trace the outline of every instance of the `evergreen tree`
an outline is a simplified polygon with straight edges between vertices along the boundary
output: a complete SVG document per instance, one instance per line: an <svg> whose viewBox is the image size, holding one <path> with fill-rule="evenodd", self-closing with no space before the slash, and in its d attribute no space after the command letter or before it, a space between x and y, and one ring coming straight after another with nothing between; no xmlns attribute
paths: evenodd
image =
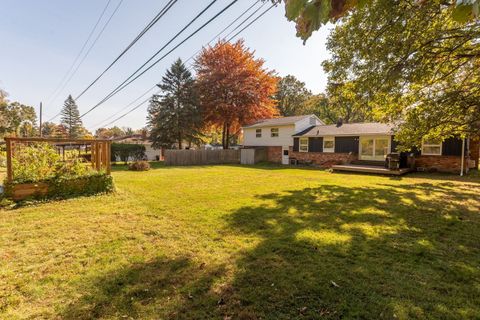
<svg viewBox="0 0 480 320"><path fill-rule="evenodd" d="M181 150L185 141L189 144L197 142L201 136L200 131L202 124L202 119L200 110L197 103L197 97L195 87L195 81L192 75L188 70L180 59L175 61L162 79L162 83L158 85L162 92L160 95L154 95L150 102L147 120L150 133L150 139L154 148L158 148L165 147L170 148L177 146Z"/></svg>
<svg viewBox="0 0 480 320"><path fill-rule="evenodd" d="M64 106L61 112L61 124L66 128L68 137L71 138L78 138L82 137L84 132L82 123L79 112L78 107L75 102L71 95L69 95L64 104Z"/></svg>

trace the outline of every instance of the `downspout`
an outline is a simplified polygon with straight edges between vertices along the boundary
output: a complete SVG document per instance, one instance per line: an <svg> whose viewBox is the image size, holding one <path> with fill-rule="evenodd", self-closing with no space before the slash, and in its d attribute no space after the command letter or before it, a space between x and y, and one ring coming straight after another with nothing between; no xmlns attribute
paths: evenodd
<svg viewBox="0 0 480 320"><path fill-rule="evenodd" d="M463 176L464 174L464 169L465 153L465 138L463 138L462 141L462 147L461 158L462 156L461 161L461 171L460 176Z"/></svg>

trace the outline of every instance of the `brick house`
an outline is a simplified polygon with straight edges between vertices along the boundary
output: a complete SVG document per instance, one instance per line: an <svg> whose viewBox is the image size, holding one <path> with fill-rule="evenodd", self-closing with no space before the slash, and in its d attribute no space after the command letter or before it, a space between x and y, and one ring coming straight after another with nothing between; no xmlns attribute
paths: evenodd
<svg viewBox="0 0 480 320"><path fill-rule="evenodd" d="M268 119L260 121L251 125L242 127L243 131L243 146L246 148L266 148L267 161L286 164L289 164L289 154L293 145L293 134L300 132L318 125L325 125L316 115L304 115L302 116L297 116Z"/></svg>
<svg viewBox="0 0 480 320"><path fill-rule="evenodd" d="M337 164L364 163L383 166L385 159L388 154L396 152L397 144L394 138L394 126L390 124L378 123L359 123L327 125L320 123L298 130L292 135L292 143L289 147L287 153L285 146L280 149L266 145L269 156L267 160L274 162L288 164L292 158L301 162L310 163L323 167L330 167ZM479 140L450 138L440 142L432 141L423 141L422 146L409 153L401 153L402 157L401 166L405 167L413 161L417 170L452 172L460 172L462 165L462 145L464 145L464 158L463 166L466 171L470 168L478 168L479 151L480 145ZM261 141L250 134L244 136L244 146L261 145ZM270 127L262 125L262 129L268 131ZM272 123L272 120L265 120L264 124Z"/></svg>

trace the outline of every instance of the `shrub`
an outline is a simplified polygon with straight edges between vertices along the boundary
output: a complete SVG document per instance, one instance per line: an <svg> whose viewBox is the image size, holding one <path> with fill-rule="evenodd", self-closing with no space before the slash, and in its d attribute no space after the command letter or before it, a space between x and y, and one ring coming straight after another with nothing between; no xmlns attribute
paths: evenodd
<svg viewBox="0 0 480 320"><path fill-rule="evenodd" d="M55 148L47 143L36 143L28 146L21 146L16 150L15 155L12 159L12 164L14 175L15 182L34 182L54 178L56 169L61 159Z"/></svg>
<svg viewBox="0 0 480 320"><path fill-rule="evenodd" d="M0 151L0 167L6 167L6 152L4 151Z"/></svg>
<svg viewBox="0 0 480 320"><path fill-rule="evenodd" d="M116 161L117 157L118 158L125 163L131 159L135 161L141 160L145 158L145 146L140 144L113 143L111 147L112 161Z"/></svg>
<svg viewBox="0 0 480 320"><path fill-rule="evenodd" d="M150 164L146 161L137 161L129 165L129 170L136 171L146 171L150 170Z"/></svg>
<svg viewBox="0 0 480 320"><path fill-rule="evenodd" d="M77 196L93 195L93 194L113 192L115 190L112 176L106 174L101 172L93 172L83 176L55 177L51 179L42 181L41 183L47 185L47 190L45 194L34 194L28 197L28 199L42 200L43 199L64 199ZM14 182L5 184L5 193L8 197L13 198L13 191L17 185L21 185L22 183Z"/></svg>

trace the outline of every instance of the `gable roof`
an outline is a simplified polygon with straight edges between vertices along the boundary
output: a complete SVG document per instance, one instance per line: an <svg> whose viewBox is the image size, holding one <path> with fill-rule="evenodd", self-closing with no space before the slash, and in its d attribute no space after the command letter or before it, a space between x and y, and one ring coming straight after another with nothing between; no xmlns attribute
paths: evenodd
<svg viewBox="0 0 480 320"><path fill-rule="evenodd" d="M337 126L336 124L332 125L322 125L316 126L293 135L297 137L301 136L305 137L326 136L348 136L371 135L393 135L394 124L376 123L350 123Z"/></svg>
<svg viewBox="0 0 480 320"><path fill-rule="evenodd" d="M243 126L243 128L253 128L264 127L277 126L292 125L299 121L300 121L313 116L316 117L315 115L311 114L309 115L293 116L287 117L283 117L268 119L261 120L251 125Z"/></svg>

